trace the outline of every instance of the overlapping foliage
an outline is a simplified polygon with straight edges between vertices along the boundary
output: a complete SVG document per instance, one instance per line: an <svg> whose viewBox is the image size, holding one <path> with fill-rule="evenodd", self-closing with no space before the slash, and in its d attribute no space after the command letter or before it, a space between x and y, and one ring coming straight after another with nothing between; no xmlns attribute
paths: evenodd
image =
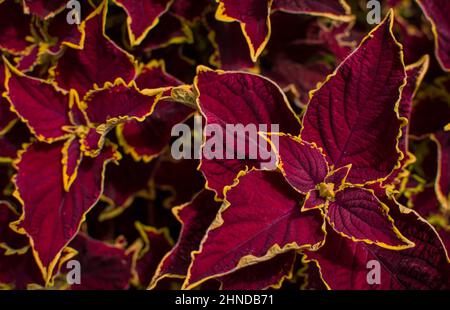
<svg viewBox="0 0 450 310"><path fill-rule="evenodd" d="M450 0L384 0L382 11L384 18L377 26L366 23L366 1L256 0L109 0L81 1L81 24L68 24L66 1L0 0L0 241L0 287L10 289L50 288L57 289L268 289L450 289L450 181L450 66L449 25ZM218 158L174 159L170 151L173 127L179 123L195 129L202 118L203 134L194 131L192 139L204 151L212 141L205 127L212 125L227 131L226 125L279 125L279 132L262 131L258 133L276 156L276 169L261 169L262 159ZM81 283L66 283L70 260L77 260L81 267ZM371 260L381 264L379 284L367 282L368 264Z"/></svg>

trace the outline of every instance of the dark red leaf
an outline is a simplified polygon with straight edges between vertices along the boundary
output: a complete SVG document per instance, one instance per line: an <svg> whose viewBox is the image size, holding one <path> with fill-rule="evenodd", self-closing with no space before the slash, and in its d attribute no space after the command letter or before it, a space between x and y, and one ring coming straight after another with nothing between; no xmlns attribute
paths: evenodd
<svg viewBox="0 0 450 310"><path fill-rule="evenodd" d="M171 0L149 0L145 1L139 0L114 0L115 3L123 8L127 14L127 18L128 34L130 39L131 45L139 45L143 41L150 30L158 24L159 19L169 8L173 1Z"/></svg>
<svg viewBox="0 0 450 310"><path fill-rule="evenodd" d="M448 12L450 9L450 3L445 0L416 0L424 12L425 15L432 25L432 29L435 37L435 43L436 55L438 60L442 67L446 71L450 71L450 22L445 12Z"/></svg>
<svg viewBox="0 0 450 310"><path fill-rule="evenodd" d="M199 249L192 254L193 260L189 268L188 275L184 283L183 288L191 288L209 279L228 274L240 269L269 259L278 254L284 253L290 250L311 249L316 249L322 244L324 236L324 227L321 212L314 210L306 212L300 212L299 208L300 194L286 185L283 181L282 175L276 172L251 171L239 178L239 183L227 192L225 202L215 220L208 229Z"/></svg>
<svg viewBox="0 0 450 310"><path fill-rule="evenodd" d="M94 159L85 157L78 168L77 176L68 192L64 190L63 181L62 152L63 142L48 144L36 142L25 147L16 163L18 172L15 178L16 189L16 195L23 205L23 214L19 221L15 224L17 231L28 236L32 245L36 259L46 281L48 282L62 250L76 234L86 214L99 199L103 190L104 169L107 164L117 158L115 147L111 146L104 149L99 156Z"/></svg>
<svg viewBox="0 0 450 310"><path fill-rule="evenodd" d="M216 20L212 14L208 14L206 17L207 25L209 32L208 37L215 49L214 53L210 56L209 61L212 65L225 70L240 70L250 68L254 68L255 66L250 56L247 43L238 24L234 23L224 23Z"/></svg>
<svg viewBox="0 0 450 310"><path fill-rule="evenodd" d="M168 12L162 16L157 26L151 32L142 42L138 47L138 51L147 52L151 51L155 49L166 47L172 44L193 43L193 35L191 29L185 24L180 19L170 12Z"/></svg>
<svg viewBox="0 0 450 310"><path fill-rule="evenodd" d="M393 206L390 211L395 211L394 217L397 225L407 238L415 242L415 247L403 250L390 250L360 242L353 242L329 230L325 244L319 251L308 253L308 258L318 261L323 279L331 289L366 289L370 290L377 289L448 289L449 269L448 259L444 248L435 230L415 213L405 209L401 212ZM367 280L368 274L373 267L369 268L368 264L371 260L378 262L380 267L380 283L370 285Z"/></svg>
<svg viewBox="0 0 450 310"><path fill-rule="evenodd" d="M128 84L123 80L119 78L113 83L107 83L101 88L89 91L85 96L82 103L87 116L90 121L95 124L106 124L106 127L120 123L129 120L136 120L143 121L147 116L151 114L162 92L157 91L146 93L140 91L133 81Z"/></svg>
<svg viewBox="0 0 450 310"><path fill-rule="evenodd" d="M50 142L67 138L69 134L62 129L65 126L71 125L68 114L69 108L69 97L66 91L59 88L53 83L27 76L16 69L6 61L7 66L5 83L7 90L7 98L10 103L12 108L18 115L28 126L31 131L39 140Z"/></svg>
<svg viewBox="0 0 450 310"><path fill-rule="evenodd" d="M388 214L388 206L379 201L372 191L359 188L346 188L336 193L333 201L330 202L327 208L327 217L331 225L337 232L346 237L350 238L353 242L362 241L372 244L373 243L379 246L390 249L402 249L412 247L414 244L404 237L394 225L394 221Z"/></svg>
<svg viewBox="0 0 450 310"><path fill-rule="evenodd" d="M174 208L173 212L178 221L183 225L177 242L170 252L163 258L149 287L154 287L160 281L165 278L185 278L187 274L191 259L190 253L199 249L200 244L208 228L217 214L221 204L215 201L213 192L205 190L203 190L195 196L192 201Z"/></svg>
<svg viewBox="0 0 450 310"><path fill-rule="evenodd" d="M101 87L107 82L113 82L120 76L127 84L134 78L135 72L134 61L131 55L122 50L105 35L104 30L104 20L106 11L105 2L101 2L103 3L84 21L82 26L85 30L85 37L82 50L72 49L67 49L54 68L55 79L58 85L66 89L73 89L77 90L81 97L89 90L97 86Z"/></svg>
<svg viewBox="0 0 450 310"><path fill-rule="evenodd" d="M304 116L301 136L304 140L315 143L322 148L327 157L329 163L337 168L349 164L353 164L348 177L348 181L354 183L363 183L387 177L395 167L399 165L398 161L401 157L398 148L398 138L401 132L402 121L397 117L398 102L400 98L401 90L405 83L406 76L401 53L401 49L392 34L393 12L365 38L358 49L346 59L319 89L315 91Z"/></svg>
<svg viewBox="0 0 450 310"><path fill-rule="evenodd" d="M265 47L270 37L270 14L272 2L271 0L250 0L246 1L232 0L220 0L216 13L216 18L221 21L228 22L236 21L239 22L243 33L247 41L250 51L250 55L254 63Z"/></svg>
<svg viewBox="0 0 450 310"><path fill-rule="evenodd" d="M266 126L266 130L257 129L268 132L273 130L272 125L279 124L279 132L298 135L300 124L296 116L279 87L269 80L257 75L233 72L212 71L200 66L195 83L195 88L199 94L198 103L202 113L206 119L206 126L215 125L220 126L225 134L231 135L234 133L227 133L231 129L227 129L225 124L249 126ZM259 165L258 161L236 159L236 155L233 160L223 159L211 159L203 158L199 169L203 172L210 188L214 190L219 198L223 198L223 190L226 186L231 185L238 172ZM248 145L255 142L250 136L245 136ZM260 146L258 143L258 151Z"/></svg>
<svg viewBox="0 0 450 310"><path fill-rule="evenodd" d="M278 152L280 161L279 165L287 181L297 190L301 193L306 194L310 191L315 189L317 185L323 182L329 171L329 169L324 155L320 149L309 143L301 141L299 138L284 135L279 137L279 143Z"/></svg>
<svg viewBox="0 0 450 310"><path fill-rule="evenodd" d="M22 8L20 4L14 1L2 1L0 4L0 51L6 51L13 54L26 54L30 43L26 41L26 36L30 36L31 18L32 17L22 14Z"/></svg>
<svg viewBox="0 0 450 310"><path fill-rule="evenodd" d="M294 264L296 255L294 250L278 255L271 259L266 261L245 267L227 275L217 278L221 283L220 289L227 290L260 290L270 288L279 288L285 279L292 277Z"/></svg>

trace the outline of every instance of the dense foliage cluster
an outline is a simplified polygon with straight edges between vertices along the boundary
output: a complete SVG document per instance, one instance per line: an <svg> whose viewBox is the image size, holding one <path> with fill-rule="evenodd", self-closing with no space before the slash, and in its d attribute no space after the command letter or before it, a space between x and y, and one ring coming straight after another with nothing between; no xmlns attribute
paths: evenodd
<svg viewBox="0 0 450 310"><path fill-rule="evenodd" d="M371 25L367 0L52 0L0 0L0 277L0 287L10 289L181 289L450 289L450 163L450 0L381 0L380 21ZM245 132L244 147L234 140L232 150L217 146L217 132L229 133L231 126L258 126L257 139ZM183 149L184 158L174 157L174 128L192 129L185 145L197 145L201 150ZM265 150L276 158L271 167L263 156L248 157L254 141L265 141Z"/></svg>

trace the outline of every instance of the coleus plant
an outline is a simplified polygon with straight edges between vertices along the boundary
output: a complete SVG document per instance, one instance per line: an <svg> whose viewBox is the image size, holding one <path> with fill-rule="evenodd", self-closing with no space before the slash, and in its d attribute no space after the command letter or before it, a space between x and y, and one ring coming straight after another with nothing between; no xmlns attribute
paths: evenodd
<svg viewBox="0 0 450 310"><path fill-rule="evenodd" d="M15 228L19 233L25 233L29 236L37 262L46 281L50 281L53 269L63 249L76 234L87 211L98 201L103 190L104 169L107 163L120 159L120 154L116 152L117 146L106 140L106 134L118 123L131 119L142 120L151 113L158 98L158 94L142 94L133 80L129 85L122 79L121 75L128 79L134 74L134 65L125 53L111 43L104 36L104 44L110 46L104 55L95 55L101 59L112 59L123 64L123 72L112 73L120 76L112 83L106 82L101 88L97 87L88 92L86 86L104 82L101 74L84 74L84 80L70 86L70 91L59 87L54 83L27 76L16 69L5 59L6 70L5 85L7 89L7 98L13 109L37 139L19 152L15 165L18 171L15 179L16 189L15 196L23 203L23 213ZM102 43L98 36L103 33L101 12L106 8L101 5L86 21L92 33L86 33L84 44ZM86 48L75 55L80 62L78 68L97 59L89 59ZM60 62L55 71L58 77L64 76L65 69L59 66L65 62ZM81 93L83 97L81 103L79 97ZM59 85L68 85L60 81ZM40 184L38 189L34 184Z"/></svg>
<svg viewBox="0 0 450 310"><path fill-rule="evenodd" d="M403 236L388 213L389 207L382 201L388 197L381 191L379 199L371 187L388 177L394 170L399 169L403 154L399 149L399 140L404 124L398 111L403 89L407 81L400 46L391 33L393 18L390 14L336 70L312 96L304 116L300 136L281 135L278 145L279 167L285 179L276 172L249 171L244 173L226 167L231 179L238 174L238 178L231 187L222 186L225 200L217 216L207 230L192 258L184 284L186 288L193 287L208 279L227 275L293 250L307 250L315 252L328 245L324 240L328 232L347 239L392 250L404 250L415 246L414 242ZM236 100L220 101L217 94L236 93L233 88L243 84L241 76L232 73L225 79L225 73L214 74L199 72L197 86L199 97L199 104L207 119L217 123L225 123L226 114L219 114L219 105L236 103L235 112L240 102ZM223 181L223 174L214 171L210 163L204 171L203 161L200 167L208 181L214 181L219 175ZM432 281L424 283L400 283L408 287L431 287L437 284L424 273L420 281ZM385 280L393 284L392 278L398 277L399 266L394 266ZM245 82L253 86L258 84L260 77L247 75ZM267 100L272 97L263 96L265 103L282 106L286 103ZM275 284L285 275L281 275L262 285ZM260 122L266 114L261 104L258 114ZM233 113L236 123L245 123L248 119L239 119L239 114ZM447 278L443 277L437 287L446 287ZM256 92L250 87L246 87L250 99ZM221 91L213 92L207 90L221 87ZM444 250L440 260L447 261ZM361 61L376 58L377 62ZM285 112L274 115L288 115L289 109ZM214 163L220 169L222 164ZM326 218L327 226L323 220L322 216ZM202 100L205 91L208 95ZM281 93L278 98L284 99ZM322 211L311 210L318 208Z"/></svg>
<svg viewBox="0 0 450 310"><path fill-rule="evenodd" d="M449 289L449 155L450 89L446 41L450 29L444 13L449 1L391 1L383 7L386 18L371 30L359 22L366 19L354 1L216 0L81 1L80 26L66 23L66 1L0 0L0 93L0 284L2 288L105 289L167 289L180 288L261 289L294 286L304 289ZM195 129L200 117L204 124L203 133L194 131L192 139L202 142L200 154L210 150L215 140L208 128L215 127L227 133L229 125L261 125L258 135L277 159L274 166L264 166L265 158L247 158L247 149L234 149L234 159L203 158L174 160L169 152L173 137L172 129L179 124ZM68 283L74 261L81 265L80 283ZM368 282L369 264L380 264L377 283ZM429 43L436 55L420 55L418 46ZM256 142L246 133L243 140L251 146Z"/></svg>

